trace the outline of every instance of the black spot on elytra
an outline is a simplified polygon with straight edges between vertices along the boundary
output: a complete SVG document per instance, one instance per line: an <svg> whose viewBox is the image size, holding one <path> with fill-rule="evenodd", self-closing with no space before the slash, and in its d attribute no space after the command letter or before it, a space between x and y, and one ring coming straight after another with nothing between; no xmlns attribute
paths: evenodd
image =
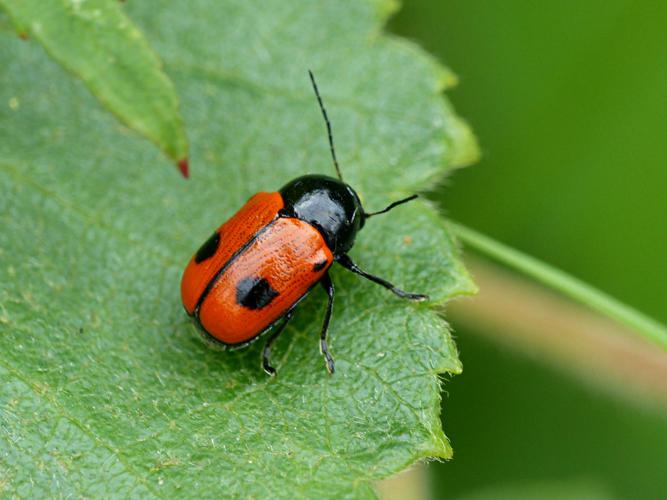
<svg viewBox="0 0 667 500"><path fill-rule="evenodd" d="M220 234L216 231L199 249L195 255L195 261L197 264L213 256L218 248L220 241Z"/></svg>
<svg viewBox="0 0 667 500"><path fill-rule="evenodd" d="M271 287L267 280L263 278L244 278L237 284L236 291L236 297L237 303L251 310L261 309L271 303L274 298L280 294Z"/></svg>
<svg viewBox="0 0 667 500"><path fill-rule="evenodd" d="M327 264L328 262L327 260L323 260L314 264L313 269L314 272L318 272L322 270Z"/></svg>

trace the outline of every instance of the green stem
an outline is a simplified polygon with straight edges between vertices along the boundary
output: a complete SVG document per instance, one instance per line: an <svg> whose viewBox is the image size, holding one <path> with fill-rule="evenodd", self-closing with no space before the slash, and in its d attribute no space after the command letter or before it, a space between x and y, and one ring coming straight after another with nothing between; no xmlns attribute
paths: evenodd
<svg viewBox="0 0 667 500"><path fill-rule="evenodd" d="M480 253L525 274L530 277L599 312L625 325L646 338L667 350L667 327L650 317L576 278L564 272L523 253L490 238L474 230L457 223L450 223L453 230L460 240L466 245Z"/></svg>

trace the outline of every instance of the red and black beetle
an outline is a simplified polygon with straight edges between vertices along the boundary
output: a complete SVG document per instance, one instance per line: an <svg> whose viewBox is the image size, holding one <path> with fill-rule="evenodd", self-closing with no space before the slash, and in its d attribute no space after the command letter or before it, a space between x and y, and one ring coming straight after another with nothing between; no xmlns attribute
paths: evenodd
<svg viewBox="0 0 667 500"><path fill-rule="evenodd" d="M289 182L278 192L260 192L251 197L237 213L219 227L194 255L185 270L181 282L182 300L187 313L193 317L206 337L227 347L237 348L245 346L275 326L263 350L263 368L270 376L276 373L269 360L271 345L285 328L298 304L319 282L329 297L320 337L320 349L325 358L328 371L334 373L334 361L327 347L327 334L333 306L334 287L328 272L329 267L336 262L349 270L390 290L399 297L419 301L426 300L428 296L404 292L385 280L361 270L346 253L352 248L356 235L368 218L388 211L397 205L415 199L416 195L395 202L379 212L366 213L355 191L343 182L335 152L330 123L313 76L309 71L312 84L326 124L331 152L338 179L320 175L306 175Z"/></svg>

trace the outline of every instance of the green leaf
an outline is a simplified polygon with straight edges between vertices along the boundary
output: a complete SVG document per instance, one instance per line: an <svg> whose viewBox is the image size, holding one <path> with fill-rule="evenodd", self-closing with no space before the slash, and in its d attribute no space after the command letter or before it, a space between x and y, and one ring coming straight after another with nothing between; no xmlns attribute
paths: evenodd
<svg viewBox="0 0 667 500"><path fill-rule="evenodd" d="M382 33L387 4L362 1L313 2L196 0L191 2L131 3L128 11L163 58L182 99L197 169L188 184L153 166L166 162L153 149L120 126L37 46L0 34L0 192L0 477L4 490L23 496L251 497L372 497L371 482L397 472L418 459L452 454L440 424L440 373L459 373L461 366L440 309L446 299L475 290L443 220L427 201L415 201L368 222L351 253L359 265L411 291L429 293L434 301L422 305L402 301L383 289L337 267L332 275L338 293L330 335L338 372L329 377L317 345L326 300L318 289L304 301L273 351L278 377L269 379L260 368L261 341L244 350L220 353L204 346L180 304L179 277L192 252L254 192L275 190L292 178L310 172L333 174L324 125L306 72L309 67L316 75L334 127L338 154L346 180L358 190L368 210L376 210L399 197L428 188L450 168L473 155L471 134L438 93L451 76L416 47Z"/></svg>
<svg viewBox="0 0 667 500"><path fill-rule="evenodd" d="M150 139L183 170L188 154L188 145L182 118L178 108L178 98L172 83L163 71L161 61L151 48L140 31L124 13L120 2L107 0L22 0L18 2L10 0L0 0L0 6L8 12L22 37L34 38L42 44L48 53L74 75L80 78L95 96L126 125Z"/></svg>

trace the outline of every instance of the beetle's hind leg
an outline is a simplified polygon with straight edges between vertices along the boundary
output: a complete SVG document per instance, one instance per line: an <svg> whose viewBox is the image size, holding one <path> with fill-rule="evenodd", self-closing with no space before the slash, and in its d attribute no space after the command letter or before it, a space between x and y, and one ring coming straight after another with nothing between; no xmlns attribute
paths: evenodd
<svg viewBox="0 0 667 500"><path fill-rule="evenodd" d="M276 370L271 366L270 361L270 354L271 346L283 331L291 318L294 310L289 310L284 316L280 325L272 332L265 345L263 349L262 359L263 363L262 363L264 371L271 376L275 376Z"/></svg>
<svg viewBox="0 0 667 500"><path fill-rule="evenodd" d="M388 289L396 295L401 298L417 301L424 301L429 299L427 295L411 293L406 292L396 287L391 283L381 278L368 273L360 269L351 259L348 255L345 254L337 258L337 262L341 264L341 265L354 273L363 277Z"/></svg>
<svg viewBox="0 0 667 500"><path fill-rule="evenodd" d="M334 293L334 287L328 272L325 273L320 282L328 295L328 302L324 320L320 336L320 350L325 359L327 369L330 374L334 374L335 368L334 361L328 349L327 338L328 331L333 309Z"/></svg>

